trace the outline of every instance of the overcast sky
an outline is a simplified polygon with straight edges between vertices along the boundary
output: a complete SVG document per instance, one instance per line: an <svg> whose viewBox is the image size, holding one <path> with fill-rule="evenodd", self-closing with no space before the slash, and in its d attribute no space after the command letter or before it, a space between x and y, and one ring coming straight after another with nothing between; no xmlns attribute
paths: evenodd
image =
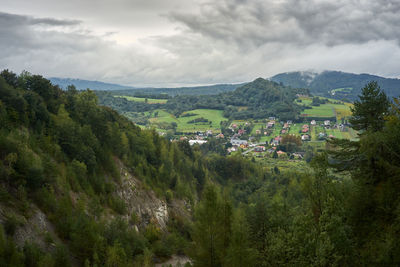
<svg viewBox="0 0 400 267"><path fill-rule="evenodd" d="M0 69L8 68L18 73L24 70L50 77L54 76L87 79L137 86L170 86L250 81L258 77L268 77L281 72L301 70L338 70L357 73L369 73L383 76L400 78L400 0L216 0L212 1L198 0L6 0L0 0Z"/></svg>

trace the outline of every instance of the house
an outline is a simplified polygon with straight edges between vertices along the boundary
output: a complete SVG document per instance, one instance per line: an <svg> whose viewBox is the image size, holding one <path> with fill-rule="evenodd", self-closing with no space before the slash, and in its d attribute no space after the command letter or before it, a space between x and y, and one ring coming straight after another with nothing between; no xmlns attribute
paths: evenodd
<svg viewBox="0 0 400 267"><path fill-rule="evenodd" d="M279 144L281 140L281 136L279 136L275 137L271 142L271 145L275 146L279 145Z"/></svg>
<svg viewBox="0 0 400 267"><path fill-rule="evenodd" d="M239 146L243 145L247 147L248 143L247 140L233 139L231 139L231 144L234 146Z"/></svg>
<svg viewBox="0 0 400 267"><path fill-rule="evenodd" d="M267 150L267 153L272 153L276 150L272 148L271 148Z"/></svg>
<svg viewBox="0 0 400 267"><path fill-rule="evenodd" d="M206 136L212 136L213 132L211 130L207 130L206 132Z"/></svg>
<svg viewBox="0 0 400 267"><path fill-rule="evenodd" d="M320 132L318 136L318 140L319 138L321 140L326 138L326 134L321 132Z"/></svg>
<svg viewBox="0 0 400 267"><path fill-rule="evenodd" d="M264 135L268 135L268 132L266 131L264 131Z"/></svg>
<svg viewBox="0 0 400 267"><path fill-rule="evenodd" d="M281 134L286 134L287 130L283 129L281 130Z"/></svg>
<svg viewBox="0 0 400 267"><path fill-rule="evenodd" d="M289 128L290 127L288 123L285 123L283 127L285 129Z"/></svg>
<svg viewBox="0 0 400 267"><path fill-rule="evenodd" d="M234 129L236 129L238 127L237 124L233 124L230 126Z"/></svg>
<svg viewBox="0 0 400 267"><path fill-rule="evenodd" d="M242 129L239 129L238 132L239 137L240 136L244 134L245 132L246 134L246 131Z"/></svg>
<svg viewBox="0 0 400 267"><path fill-rule="evenodd" d="M259 134L260 136L261 132L260 130L256 130L255 132L258 136Z"/></svg>
<svg viewBox="0 0 400 267"><path fill-rule="evenodd" d="M201 145L202 144L207 143L207 141L205 140L189 140L189 143L192 147L192 145L197 144Z"/></svg>
<svg viewBox="0 0 400 267"><path fill-rule="evenodd" d="M276 118L271 116L272 117L267 118L271 121L275 121L276 119Z"/></svg>
<svg viewBox="0 0 400 267"><path fill-rule="evenodd" d="M217 135L216 138L219 139L223 139L224 138L224 134L221 133Z"/></svg>
<svg viewBox="0 0 400 267"><path fill-rule="evenodd" d="M309 129L308 127L304 128L300 131L303 133L308 133Z"/></svg>
<svg viewBox="0 0 400 267"><path fill-rule="evenodd" d="M275 121L271 121L267 123L266 127L269 128L273 128L275 124Z"/></svg>
<svg viewBox="0 0 400 267"><path fill-rule="evenodd" d="M310 140L310 136L307 134L303 135L301 137L302 142L303 141L309 141Z"/></svg>
<svg viewBox="0 0 400 267"><path fill-rule="evenodd" d="M289 125L293 124L292 123L292 120L288 120L287 123Z"/></svg>
<svg viewBox="0 0 400 267"><path fill-rule="evenodd" d="M279 141L274 139L274 140L271 141L271 145L274 146L278 146L279 145Z"/></svg>
<svg viewBox="0 0 400 267"><path fill-rule="evenodd" d="M261 152L265 151L265 147L263 146L259 146L255 147L254 151L257 152Z"/></svg>
<svg viewBox="0 0 400 267"><path fill-rule="evenodd" d="M315 126L316 125L316 121L314 120L312 120L311 123L312 126Z"/></svg>
<svg viewBox="0 0 400 267"><path fill-rule="evenodd" d="M280 150L278 151L277 152L278 156L281 156L286 155L286 152L284 152Z"/></svg>
<svg viewBox="0 0 400 267"><path fill-rule="evenodd" d="M330 126L331 122L330 124L330 120L325 120L324 122L324 126Z"/></svg>

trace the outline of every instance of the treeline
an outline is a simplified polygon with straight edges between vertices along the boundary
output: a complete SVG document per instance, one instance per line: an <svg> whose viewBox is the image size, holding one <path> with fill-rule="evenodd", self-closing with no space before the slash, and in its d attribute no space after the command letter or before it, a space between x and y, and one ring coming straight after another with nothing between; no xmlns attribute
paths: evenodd
<svg viewBox="0 0 400 267"><path fill-rule="evenodd" d="M131 96L135 96L137 94L144 94L149 95L150 98L157 98L155 97L150 97L154 95L166 95L170 96L185 95L214 95L235 90L237 88L244 84L215 84L217 85L203 86L186 87L168 88L136 88L134 89L116 90L112 92L119 95Z"/></svg>

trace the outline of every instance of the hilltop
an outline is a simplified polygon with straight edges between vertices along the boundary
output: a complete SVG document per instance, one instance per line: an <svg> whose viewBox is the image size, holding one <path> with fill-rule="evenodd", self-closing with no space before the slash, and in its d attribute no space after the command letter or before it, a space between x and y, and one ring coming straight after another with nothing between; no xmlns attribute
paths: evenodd
<svg viewBox="0 0 400 267"><path fill-rule="evenodd" d="M85 80L81 79L63 78L51 77L49 79L53 85L57 85L65 90L69 85L73 85L79 90L84 90L88 89L102 91L112 91L117 94L131 96L147 94L151 94L155 95L160 94L167 94L171 96L180 95L212 95L235 90L237 88L243 85L245 83L237 84L221 84L198 86L176 87L135 87L111 83L107 83L99 81Z"/></svg>
<svg viewBox="0 0 400 267"><path fill-rule="evenodd" d="M295 88L308 88L312 94L320 96L331 97L337 99L345 99L353 101L353 100L357 99L361 92L361 90L369 81L377 81L380 86L390 98L399 96L400 92L400 79L386 78L374 75L366 74L356 74L337 71L324 71L320 73L305 71L298 71L296 72L290 72L278 74L270 78L270 80L288 86Z"/></svg>
<svg viewBox="0 0 400 267"><path fill-rule="evenodd" d="M122 90L133 89L133 87L110 83L108 83L97 81L78 79L67 78L63 78L51 77L49 79L52 84L60 86L61 88L65 90L69 85L73 85L79 90L84 90L88 89L95 90L100 90L104 91L111 90Z"/></svg>

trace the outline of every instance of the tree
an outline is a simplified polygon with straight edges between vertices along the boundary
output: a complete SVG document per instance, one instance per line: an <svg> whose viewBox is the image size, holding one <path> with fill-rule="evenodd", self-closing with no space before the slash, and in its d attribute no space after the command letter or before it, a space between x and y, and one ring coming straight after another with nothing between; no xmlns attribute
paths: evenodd
<svg viewBox="0 0 400 267"><path fill-rule="evenodd" d="M361 131L371 131L375 132L381 130L384 125L384 117L388 114L389 108L390 103L385 93L380 88L377 82L369 82L362 90L362 94L359 96L360 100L354 102L354 107L350 108L353 114L349 121L354 129Z"/></svg>
<svg viewBox="0 0 400 267"><path fill-rule="evenodd" d="M228 246L230 230L231 210L231 205L226 199L222 201L219 196L214 185L207 185L204 190L202 200L196 208L195 211L195 220L193 233L192 237L195 245L192 255L194 266L211 266L209 267L220 266L223 264L224 256L224 252Z"/></svg>
<svg viewBox="0 0 400 267"><path fill-rule="evenodd" d="M228 248L226 260L226 266L238 267L249 266L254 266L257 254L256 255L256 250L250 247L249 236L249 227L246 220L245 215L242 209L238 209L234 216L234 220L232 224L232 233L231 240L230 244Z"/></svg>

